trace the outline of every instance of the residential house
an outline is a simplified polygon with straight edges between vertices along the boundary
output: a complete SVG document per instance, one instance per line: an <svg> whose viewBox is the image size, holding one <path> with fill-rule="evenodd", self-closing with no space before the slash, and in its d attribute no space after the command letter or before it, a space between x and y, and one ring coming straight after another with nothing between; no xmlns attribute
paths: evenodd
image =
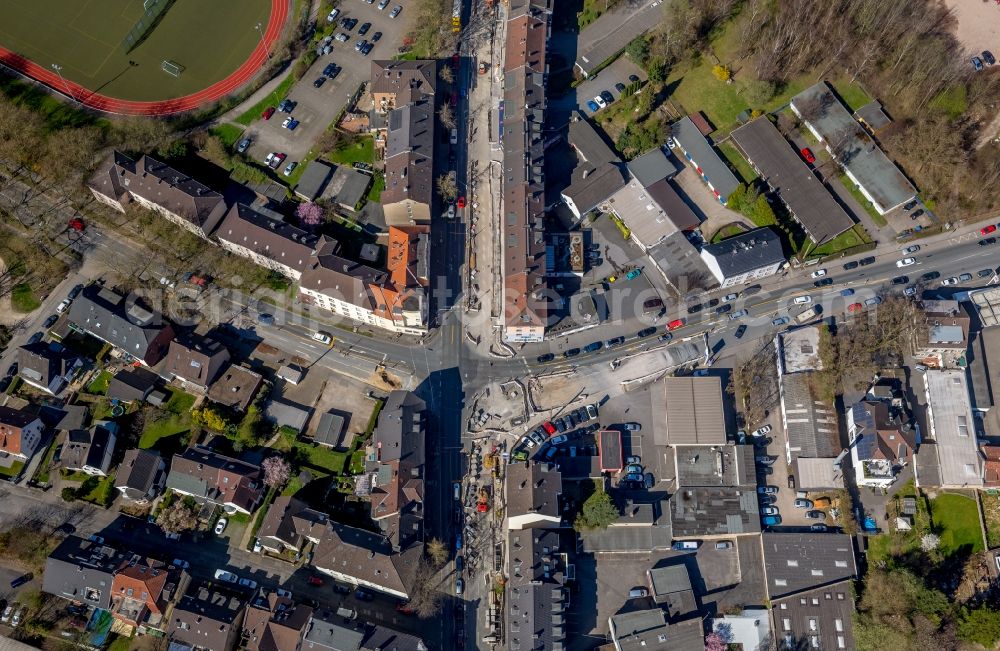
<svg viewBox="0 0 1000 651"><path fill-rule="evenodd" d="M951 368L964 367L966 354L968 348L971 318L969 313L963 305L955 300L928 300L920 302L920 309L916 313L916 324L913 337L913 356L923 365L934 368Z"/></svg>
<svg viewBox="0 0 1000 651"><path fill-rule="evenodd" d="M503 63L503 117L499 137L503 159L501 163L503 200L502 231L500 239L503 286L503 340L508 343L542 342L548 321L544 263L546 247L544 234L545 190L544 166L546 101L547 47L551 29L552 0L512 0L508 4Z"/></svg>
<svg viewBox="0 0 1000 651"><path fill-rule="evenodd" d="M917 193L914 187L893 162L886 156L873 139L850 114L824 80L793 96L790 106L812 135L824 146L848 177L881 215L885 214L913 199Z"/></svg>
<svg viewBox="0 0 1000 651"><path fill-rule="evenodd" d="M116 476L115 487L126 500L140 504L148 503L162 492L166 477L166 465L164 459L154 450L132 448L126 451Z"/></svg>
<svg viewBox="0 0 1000 651"><path fill-rule="evenodd" d="M692 619L668 625L664 612L659 607L646 610L628 611L609 616L609 632L615 651L645 651L649 650L672 651L704 651L705 643L701 620Z"/></svg>
<svg viewBox="0 0 1000 651"><path fill-rule="evenodd" d="M110 469L112 457L117 440L118 424L112 421L97 421L88 429L77 429L69 431L60 456L59 464L62 468L75 472L79 472L102 477L107 476Z"/></svg>
<svg viewBox="0 0 1000 651"><path fill-rule="evenodd" d="M422 546L414 546L401 553L393 553L391 544L383 535L337 523L328 522L315 548L312 564L316 570L343 582L384 593L402 599L407 599L412 592L414 573L418 561L423 553Z"/></svg>
<svg viewBox="0 0 1000 651"><path fill-rule="evenodd" d="M35 413L0 405L0 453L17 461L26 462L35 454L41 442L44 426L40 418Z"/></svg>
<svg viewBox="0 0 1000 651"><path fill-rule="evenodd" d="M561 476L554 465L542 462L511 463L507 467L505 480L508 529L512 531L523 529L559 527L562 519L562 514L559 503L562 490Z"/></svg>
<svg viewBox="0 0 1000 651"><path fill-rule="evenodd" d="M772 600L773 636L772 644L776 644L777 651L797 651L801 649L845 650L856 648L853 636L855 612L854 589L850 581L844 581L829 586L799 593L795 595Z"/></svg>
<svg viewBox="0 0 1000 651"><path fill-rule="evenodd" d="M254 511L263 497L264 489L261 470L259 466L219 454L203 446L195 446L173 457L165 486L178 493L191 496L198 500L220 505L229 513L238 512L248 514Z"/></svg>
<svg viewBox="0 0 1000 651"><path fill-rule="evenodd" d="M383 329L404 334L424 334L427 326L427 301L426 292L430 245L428 232L424 227L401 228L390 228L390 243L388 271L382 271L341 257L339 242L325 236L320 238L313 256L300 281L300 300L313 304L342 316Z"/></svg>
<svg viewBox="0 0 1000 651"><path fill-rule="evenodd" d="M369 477L369 493L371 516L397 552L423 542L423 500L425 468L425 403L412 392L398 390L390 392L379 415L376 429L366 451L366 471Z"/></svg>
<svg viewBox="0 0 1000 651"><path fill-rule="evenodd" d="M58 344L49 344L42 342L20 346L17 355L18 373L24 382L52 396L59 396L83 366L83 360Z"/></svg>
<svg viewBox="0 0 1000 651"><path fill-rule="evenodd" d="M508 649L561 649L568 639L568 624L565 612L571 596L565 582L574 575L575 569L567 563L567 554L560 552L560 534L553 530L529 529L508 531L505 623L504 630Z"/></svg>
<svg viewBox="0 0 1000 651"><path fill-rule="evenodd" d="M126 362L137 361L146 366L154 365L163 358L174 335L171 325L158 313L145 307L139 300L129 299L98 284L94 284L85 288L70 306L68 316L70 328L87 334L113 345L113 353L124 358Z"/></svg>
<svg viewBox="0 0 1000 651"><path fill-rule="evenodd" d="M95 198L102 203L122 212L129 203L134 202L161 215L173 223L203 238L207 238L218 224L226 210L223 196L190 177L148 155L142 155L135 161L116 150L98 169L87 184Z"/></svg>
<svg viewBox="0 0 1000 651"><path fill-rule="evenodd" d="M252 403L263 383L263 379L260 374L245 367L233 364L229 364L214 383L209 387L208 398L214 402L244 413Z"/></svg>
<svg viewBox="0 0 1000 651"><path fill-rule="evenodd" d="M169 380L177 381L185 387L205 393L231 359L228 350L219 342L212 339L197 337L188 337L181 340L175 339L170 342L163 371L165 377Z"/></svg>
<svg viewBox="0 0 1000 651"><path fill-rule="evenodd" d="M176 569L170 569L163 562L135 555L130 559L122 562L115 571L111 584L111 597L109 610L113 617L123 625L137 628L142 632L149 630L165 632L170 622L166 619L168 611L187 585L189 578L184 572Z"/></svg>
<svg viewBox="0 0 1000 651"><path fill-rule="evenodd" d="M572 120L569 125L569 143L577 154L578 162L572 174L570 185L561 192L561 197L577 220L602 204L626 184L628 177L623 163L604 141L602 137L587 119L581 115Z"/></svg>
<svg viewBox="0 0 1000 651"><path fill-rule="evenodd" d="M199 585L191 585L171 614L167 633L171 643L171 649L177 648L192 649L198 651L231 651L240 640L242 625L246 612L246 605L241 597L227 591L224 585L206 583Z"/></svg>
<svg viewBox="0 0 1000 651"><path fill-rule="evenodd" d="M749 283L772 276L787 262L780 237L772 229L764 227L751 230L702 247L700 256L715 278L723 288Z"/></svg>
<svg viewBox="0 0 1000 651"><path fill-rule="evenodd" d="M57 596L72 602L106 610L110 609L114 573L123 561L131 557L109 546L76 536L67 536L47 557L42 578L42 591Z"/></svg>
<svg viewBox="0 0 1000 651"><path fill-rule="evenodd" d="M297 651L303 647L304 638L312 623L313 609L303 604L296 604L291 598L279 596L275 593L266 593L261 589L248 606L242 629L242 633L247 651Z"/></svg>
<svg viewBox="0 0 1000 651"><path fill-rule="evenodd" d="M935 486L957 488L975 488L983 486L983 474L982 461L977 443L978 422L973 415L965 370L930 370L924 373L925 395L927 407L926 418L928 429L917 453L916 480L918 486Z"/></svg>
<svg viewBox="0 0 1000 651"><path fill-rule="evenodd" d="M216 236L221 246L229 252L249 259L259 265L272 270L290 279L298 281L311 261L318 237L289 224L276 217L257 210L247 205L238 203L229 210L219 227Z"/></svg>
<svg viewBox="0 0 1000 651"><path fill-rule="evenodd" d="M671 125L672 138L679 151L692 166L720 202L725 205L730 195L739 187L740 183L723 159L690 117L686 116Z"/></svg>
<svg viewBox="0 0 1000 651"><path fill-rule="evenodd" d="M731 139L775 195L786 205L790 213L801 225L816 245L827 243L855 225L851 218L834 198L823 182L813 174L812 170L779 131L767 116L760 116L732 132Z"/></svg>
<svg viewBox="0 0 1000 651"><path fill-rule="evenodd" d="M906 417L904 413L892 407L890 402L864 400L856 403L847 411L846 420L853 464L857 485L886 488L894 483L896 476L903 467L911 462L920 442L919 431Z"/></svg>
<svg viewBox="0 0 1000 651"><path fill-rule="evenodd" d="M114 375L107 388L106 395L109 399L113 399L125 402L141 402L147 400L156 388L158 380L158 376L151 372L140 368L134 368L119 371Z"/></svg>
<svg viewBox="0 0 1000 651"><path fill-rule="evenodd" d="M970 346L968 352L969 377L972 389L973 407L977 416L982 418L983 431L988 436L1000 436L1000 411L997 407L1000 402L1000 327L991 326L978 329L970 338ZM980 321L983 311L979 311Z"/></svg>
<svg viewBox="0 0 1000 651"><path fill-rule="evenodd" d="M258 538L263 548L277 554L287 551L299 552L307 542L318 544L327 524L328 518L327 514L316 511L310 508L302 501L290 496L278 496L268 509L258 532Z"/></svg>
<svg viewBox="0 0 1000 651"><path fill-rule="evenodd" d="M428 647L420 637L382 626L365 623L349 622L329 611L321 611L314 614L305 635L302 649L308 651L428 651Z"/></svg>
<svg viewBox="0 0 1000 651"><path fill-rule="evenodd" d="M437 78L437 60L375 60L372 65L370 93L371 93L375 112L385 114L397 108L434 95Z"/></svg>

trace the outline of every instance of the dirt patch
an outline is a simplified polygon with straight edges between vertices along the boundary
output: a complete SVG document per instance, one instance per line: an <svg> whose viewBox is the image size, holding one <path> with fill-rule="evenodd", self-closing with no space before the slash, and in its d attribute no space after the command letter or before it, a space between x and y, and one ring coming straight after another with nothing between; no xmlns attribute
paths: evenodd
<svg viewBox="0 0 1000 651"><path fill-rule="evenodd" d="M969 55L978 54L984 50L990 50L996 53L1000 48L1000 6L994 2L985 2L981 0L945 0L945 4L951 11L956 19L956 25L954 31L956 37Z"/></svg>
<svg viewBox="0 0 1000 651"><path fill-rule="evenodd" d="M530 384L531 400L537 410L542 411L561 408L579 397L580 386L579 377L575 374L567 374L567 375L533 378Z"/></svg>

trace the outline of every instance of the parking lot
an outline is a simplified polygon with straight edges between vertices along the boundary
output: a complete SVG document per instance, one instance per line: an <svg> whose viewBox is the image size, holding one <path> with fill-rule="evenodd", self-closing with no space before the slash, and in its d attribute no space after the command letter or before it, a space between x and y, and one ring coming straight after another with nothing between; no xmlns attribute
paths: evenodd
<svg viewBox="0 0 1000 651"><path fill-rule="evenodd" d="M292 88L286 97L298 103L290 115L300 123L293 132L283 128L282 123L289 114L276 111L270 120L257 119L243 135L252 139L249 156L262 162L269 152L284 152L288 156L276 171L279 176L290 161L302 161L316 141L362 84L371 79L371 61L392 58L397 52L403 36L409 28L409 21L415 16L404 2L402 11L396 19L389 19L389 11L400 0L392 0L385 10L380 11L377 4L369 4L362 0L348 0L342 4L337 28L334 34L346 33L349 38L348 42L331 41L332 52L319 57L302 78ZM360 40L370 40L377 31L383 34L368 56L363 56L354 49ZM339 72L335 79L329 79L319 88L314 87L314 83L329 63L337 64ZM357 19L358 25L349 31L342 27L344 19ZM357 34L364 23L371 23L370 31L363 37ZM319 16L319 24L325 25L326 17Z"/></svg>
<svg viewBox="0 0 1000 651"><path fill-rule="evenodd" d="M623 96L618 86L628 87L632 82L629 78L633 76L644 82L648 79L647 73L625 56L621 56L596 76L581 83L576 89L576 96L579 110L589 117L596 113L588 106L588 101L592 100L603 91L609 91L616 102Z"/></svg>

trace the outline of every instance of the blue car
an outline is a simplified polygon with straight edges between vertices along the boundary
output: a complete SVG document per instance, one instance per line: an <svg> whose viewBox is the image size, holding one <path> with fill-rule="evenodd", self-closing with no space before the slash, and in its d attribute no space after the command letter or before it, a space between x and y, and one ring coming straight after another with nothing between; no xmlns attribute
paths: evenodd
<svg viewBox="0 0 1000 651"><path fill-rule="evenodd" d="M461 551L462 549L462 538L461 534L456 534L455 545L456 552Z"/></svg>
<svg viewBox="0 0 1000 651"><path fill-rule="evenodd" d="M765 527L769 526L773 526L780 525L782 520L780 515L773 516L766 516L762 518L762 522Z"/></svg>
<svg viewBox="0 0 1000 651"><path fill-rule="evenodd" d="M854 295L854 290L850 288L848 288L841 291L841 296L845 297L849 297Z"/></svg>
<svg viewBox="0 0 1000 651"><path fill-rule="evenodd" d="M595 113L598 112L600 108L597 103L592 100L588 100L587 102L587 106L591 111Z"/></svg>

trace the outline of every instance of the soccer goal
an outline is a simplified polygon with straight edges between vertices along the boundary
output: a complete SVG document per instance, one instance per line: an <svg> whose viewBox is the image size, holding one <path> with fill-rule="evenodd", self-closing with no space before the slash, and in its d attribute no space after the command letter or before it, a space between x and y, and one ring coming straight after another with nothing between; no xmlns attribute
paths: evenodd
<svg viewBox="0 0 1000 651"><path fill-rule="evenodd" d="M163 60L161 64L161 69L172 76L179 77L185 69L183 65L170 60Z"/></svg>

